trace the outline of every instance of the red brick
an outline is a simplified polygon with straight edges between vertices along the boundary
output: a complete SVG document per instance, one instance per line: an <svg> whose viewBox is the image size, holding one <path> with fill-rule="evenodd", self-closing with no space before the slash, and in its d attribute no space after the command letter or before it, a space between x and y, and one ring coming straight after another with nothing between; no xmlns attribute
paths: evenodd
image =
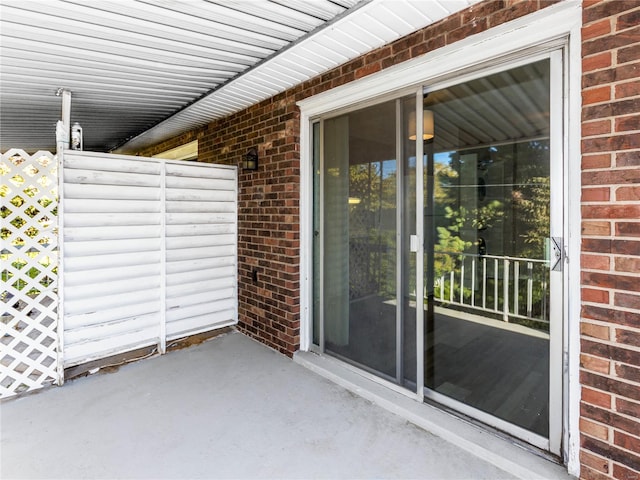
<svg viewBox="0 0 640 480"><path fill-rule="evenodd" d="M634 273L640 273L640 257L628 257L615 257L615 271ZM640 285L640 276L638 282Z"/></svg>
<svg viewBox="0 0 640 480"><path fill-rule="evenodd" d="M640 480L640 470L632 470L618 464L613 464L613 478L623 480Z"/></svg>
<svg viewBox="0 0 640 480"><path fill-rule="evenodd" d="M581 35L583 41L591 40L591 39L608 35L612 31L611 22L611 18L604 18L604 19L591 24L582 28Z"/></svg>
<svg viewBox="0 0 640 480"><path fill-rule="evenodd" d="M636 96L640 95L640 80L634 80L634 81L618 84L614 86L615 92L615 97L616 99ZM639 127L635 129L640 129Z"/></svg>
<svg viewBox="0 0 640 480"><path fill-rule="evenodd" d="M605 425L599 424L583 418L581 418L579 424L580 432L589 436L603 440L608 440L609 432L609 428Z"/></svg>
<svg viewBox="0 0 640 480"><path fill-rule="evenodd" d="M355 78L358 79L376 72L380 71L382 68L380 63L373 63L375 64L370 64L363 67L355 71Z"/></svg>
<svg viewBox="0 0 640 480"><path fill-rule="evenodd" d="M583 25L598 21L604 18L613 16L638 8L637 0L612 0L606 1L597 2L592 6L585 5L583 9Z"/></svg>
<svg viewBox="0 0 640 480"><path fill-rule="evenodd" d="M582 101L583 105L593 104L596 103L600 103L611 99L611 86L603 86L590 89L583 90L582 95Z"/></svg>
<svg viewBox="0 0 640 480"><path fill-rule="evenodd" d="M638 287L638 277L635 276L596 272L582 272L582 279L583 285L597 286L603 288L610 288L620 290L632 291Z"/></svg>
<svg viewBox="0 0 640 480"><path fill-rule="evenodd" d="M636 26L635 28L630 29L611 35L597 38L587 42L583 42L582 47L582 53L584 56L593 54L604 51L609 51L635 43L640 35L640 27Z"/></svg>
<svg viewBox="0 0 640 480"><path fill-rule="evenodd" d="M636 295L625 293L619 292L614 293L614 305L625 308L630 308L640 310L640 295Z"/></svg>
<svg viewBox="0 0 640 480"><path fill-rule="evenodd" d="M640 383L640 368L627 365L623 364L615 364L615 373L618 378L628 381L636 383ZM640 389L640 385L636 388Z"/></svg>
<svg viewBox="0 0 640 480"><path fill-rule="evenodd" d="M585 302L600 303L609 304L609 290L604 290L585 288L581 288L582 296L582 300Z"/></svg>
<svg viewBox="0 0 640 480"><path fill-rule="evenodd" d="M582 170L595 169L602 168L606 168L611 166L611 154L607 153L606 154L586 155L582 155Z"/></svg>
<svg viewBox="0 0 640 480"><path fill-rule="evenodd" d="M612 133L612 127L610 118L603 120L598 120L590 122L582 122L582 133L583 137L600 135Z"/></svg>
<svg viewBox="0 0 640 480"><path fill-rule="evenodd" d="M616 398L615 403L615 411L622 414L637 418L640 418L640 404L626 399L620 398Z"/></svg>
<svg viewBox="0 0 640 480"><path fill-rule="evenodd" d="M608 459L604 458L582 450L580 453L580 462L584 465L597 471L604 473L608 473L610 463Z"/></svg>
<svg viewBox="0 0 640 480"><path fill-rule="evenodd" d="M616 56L617 62L619 64L623 64L636 61L640 59L640 44L636 44L628 47L619 49Z"/></svg>
<svg viewBox="0 0 640 480"><path fill-rule="evenodd" d="M594 239L582 237L581 247L583 252L596 253L604 254L608 254L612 252L612 246L613 242L609 239ZM584 263L585 260L583 256L582 262Z"/></svg>
<svg viewBox="0 0 640 480"><path fill-rule="evenodd" d="M627 329L616 328L616 341L620 344L624 345L628 345L634 347L640 346L640 333L635 332ZM638 380L640 381L640 377Z"/></svg>
<svg viewBox="0 0 640 480"><path fill-rule="evenodd" d="M629 63L622 65L620 63L616 66L608 69L600 70L593 72L585 72L582 78L582 84L583 88L587 88L599 85L633 79L637 78L640 67L640 62L633 63Z"/></svg>
<svg viewBox="0 0 640 480"><path fill-rule="evenodd" d="M608 68L612 66L612 53L607 51L592 55L583 57L582 62L582 67L583 73L591 72L597 70Z"/></svg>
<svg viewBox="0 0 640 480"><path fill-rule="evenodd" d="M596 470L592 469L585 465L583 465L580 472L581 476L580 477L581 480L611 480L611 477Z"/></svg>
<svg viewBox="0 0 640 480"><path fill-rule="evenodd" d="M610 336L609 326L599 325L585 322L581 322L580 328L581 334L587 336L604 340L609 340Z"/></svg>
<svg viewBox="0 0 640 480"><path fill-rule="evenodd" d="M640 152L618 152L616 155L616 166L621 167L640 166Z"/></svg>
<svg viewBox="0 0 640 480"><path fill-rule="evenodd" d="M640 150L640 135L632 134L627 135L620 135L603 137L599 137L583 139L582 144L582 151L585 153L590 153L606 151L611 151L635 149Z"/></svg>
<svg viewBox="0 0 640 480"><path fill-rule="evenodd" d="M581 229L583 235L588 236L607 236L611 235L611 222L605 221L583 221Z"/></svg>
<svg viewBox="0 0 640 480"><path fill-rule="evenodd" d="M640 453L640 438L632 436L622 432L616 431L614 434L614 444L620 447L631 451L635 453ZM636 433L640 434L640 432Z"/></svg>
<svg viewBox="0 0 640 480"><path fill-rule="evenodd" d="M582 188L582 202L596 202L609 201L610 197L610 188L605 187L603 188Z"/></svg>
<svg viewBox="0 0 640 480"><path fill-rule="evenodd" d="M620 15L616 20L616 30L620 31L629 28L635 27L640 24L640 9L636 8L636 9L627 13ZM636 2L636 7L639 5Z"/></svg>
<svg viewBox="0 0 640 480"><path fill-rule="evenodd" d="M589 404L607 409L610 409L612 405L612 396L608 393L598 391L582 385L581 401Z"/></svg>
<svg viewBox="0 0 640 480"><path fill-rule="evenodd" d="M582 269L601 270L610 270L611 266L611 261L610 257L606 256L590 255L582 254L581 259Z"/></svg>
<svg viewBox="0 0 640 480"><path fill-rule="evenodd" d="M615 446L591 437L583 436L581 440L581 444L584 449L605 457L609 458L614 461L626 466L626 467L640 471L640 457L627 451L622 450Z"/></svg>
<svg viewBox="0 0 640 480"><path fill-rule="evenodd" d="M615 132L624 132L629 131L640 130L640 115L633 115L631 116L627 116L620 118L615 118ZM640 135L640 133L637 134Z"/></svg>
<svg viewBox="0 0 640 480"><path fill-rule="evenodd" d="M628 326L634 328L640 328L640 313L626 311L611 307L601 305L600 306L584 304L582 307L581 312L582 317L590 319L603 321L618 325Z"/></svg>
<svg viewBox="0 0 640 480"><path fill-rule="evenodd" d="M580 365L583 369L602 374L607 375L610 373L611 365L608 360L597 357L582 354L580 357Z"/></svg>
<svg viewBox="0 0 640 480"><path fill-rule="evenodd" d="M640 222L615 222L615 233L617 236L632 237L640 237Z"/></svg>
<svg viewBox="0 0 640 480"><path fill-rule="evenodd" d="M640 366L640 352L616 345L606 344L584 338L581 338L581 344L583 353L629 364L631 365ZM604 390L606 390L600 387L606 384L606 378L605 382L585 383L587 385ZM640 395L640 389L633 395L622 395L632 399ZM614 393L609 384L607 391Z"/></svg>
<svg viewBox="0 0 640 480"><path fill-rule="evenodd" d="M613 204L605 206L595 205L583 205L582 210L583 218L612 219L621 219L625 218L634 219L640 218L640 205L624 205Z"/></svg>

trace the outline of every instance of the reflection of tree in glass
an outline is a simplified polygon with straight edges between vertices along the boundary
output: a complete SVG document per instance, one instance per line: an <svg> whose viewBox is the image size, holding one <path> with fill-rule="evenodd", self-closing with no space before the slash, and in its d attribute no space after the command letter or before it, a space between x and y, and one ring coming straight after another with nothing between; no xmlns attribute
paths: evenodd
<svg viewBox="0 0 640 480"><path fill-rule="evenodd" d="M396 234L395 218L396 200L396 170L395 159L349 166L349 228L350 250L349 260L350 270L350 295L352 299L375 293L385 298L394 298L396 294L395 284L396 260L395 250Z"/></svg>

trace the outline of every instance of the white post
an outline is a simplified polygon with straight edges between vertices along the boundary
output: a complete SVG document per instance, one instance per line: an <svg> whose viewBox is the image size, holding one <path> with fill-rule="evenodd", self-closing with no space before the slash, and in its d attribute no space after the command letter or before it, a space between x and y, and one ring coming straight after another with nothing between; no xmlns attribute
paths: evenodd
<svg viewBox="0 0 640 480"><path fill-rule="evenodd" d="M60 154L63 149L68 149L69 147L70 126L71 108L71 91L62 88L57 91L56 95L62 97L62 103L61 120L58 121L56 127L56 139L57 153Z"/></svg>
<svg viewBox="0 0 640 480"><path fill-rule="evenodd" d="M63 385L64 381L64 280L63 276L64 268L63 262L64 248L63 218L64 214L63 196L64 182L63 166L65 150L69 148L70 123L71 109L71 91L64 89L58 89L57 96L62 96L61 120L58 121L56 127L56 141L58 169L58 206L57 210L58 230L58 267L57 271L58 279L58 295L57 324L56 328L58 345L57 350L57 372L58 376L57 385Z"/></svg>
<svg viewBox="0 0 640 480"><path fill-rule="evenodd" d="M509 269L509 260L505 258L503 262L503 322L509 322Z"/></svg>

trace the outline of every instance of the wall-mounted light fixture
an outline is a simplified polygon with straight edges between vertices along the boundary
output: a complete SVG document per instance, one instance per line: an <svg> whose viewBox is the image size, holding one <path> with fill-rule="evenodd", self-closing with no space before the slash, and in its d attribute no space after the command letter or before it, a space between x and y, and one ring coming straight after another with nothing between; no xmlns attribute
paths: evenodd
<svg viewBox="0 0 640 480"><path fill-rule="evenodd" d="M83 150L83 132L82 128L78 122L75 122L71 128L71 141L70 148L73 150Z"/></svg>
<svg viewBox="0 0 640 480"><path fill-rule="evenodd" d="M252 147L243 157L242 162L242 166L243 170L249 170L253 171L258 169L258 153L256 148Z"/></svg>
<svg viewBox="0 0 640 480"><path fill-rule="evenodd" d="M434 119L433 112L429 110L423 110L423 140L428 140L434 138ZM416 140L416 115L414 111L409 113L409 123L408 127L410 140Z"/></svg>

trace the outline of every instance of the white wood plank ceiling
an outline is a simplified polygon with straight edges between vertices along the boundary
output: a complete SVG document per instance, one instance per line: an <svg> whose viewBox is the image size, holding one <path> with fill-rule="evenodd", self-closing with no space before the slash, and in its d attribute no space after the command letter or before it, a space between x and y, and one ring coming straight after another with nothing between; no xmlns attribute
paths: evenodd
<svg viewBox="0 0 640 480"><path fill-rule="evenodd" d="M367 52L441 19L479 0L103 0L96 2L77 0L0 0L0 151L15 147L30 151L55 149L55 123L60 118L61 100L55 92L64 87L72 92L72 121L82 124L86 150L129 152L153 144L247 107Z"/></svg>

